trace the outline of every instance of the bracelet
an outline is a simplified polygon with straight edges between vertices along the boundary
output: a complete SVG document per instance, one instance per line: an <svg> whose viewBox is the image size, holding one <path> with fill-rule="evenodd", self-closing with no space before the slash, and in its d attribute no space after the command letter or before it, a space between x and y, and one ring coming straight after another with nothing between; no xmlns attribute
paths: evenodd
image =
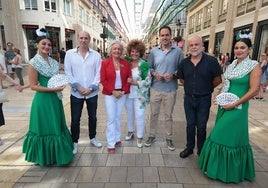
<svg viewBox="0 0 268 188"><path fill-rule="evenodd" d="M237 106L235 101L233 104L234 104L234 108L237 108L238 104Z"/></svg>

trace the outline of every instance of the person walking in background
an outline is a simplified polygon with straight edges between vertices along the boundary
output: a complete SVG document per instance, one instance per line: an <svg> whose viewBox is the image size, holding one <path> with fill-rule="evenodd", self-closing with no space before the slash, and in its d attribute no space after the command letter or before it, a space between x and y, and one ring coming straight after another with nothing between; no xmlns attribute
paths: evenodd
<svg viewBox="0 0 268 188"><path fill-rule="evenodd" d="M126 100L126 104L125 104L127 112L128 132L127 136L125 138L126 142L134 138L134 125L136 121L137 144L139 148L143 147L143 141L145 114L146 105L148 104L149 100L149 90L151 82L151 77L149 69L149 64L141 58L145 52L145 46L143 42L139 40L135 39L129 42L127 46L127 52L130 57L130 63L132 74L132 78L129 78L128 82L131 84L130 88L130 92L127 96Z"/></svg>
<svg viewBox="0 0 268 188"><path fill-rule="evenodd" d="M101 58L100 54L96 51L89 48L89 45L91 38L89 33L85 31L80 31L78 35L79 46L76 48L68 50L65 57L65 74L70 78L71 94L70 98L71 106L71 131L72 139L74 144L74 148L73 153L76 154L77 150L78 142L80 134L80 121L84 104L86 101L88 116L88 134L90 141L92 145L98 148L102 147L102 144L96 139L97 117L98 95L99 90L100 76Z"/></svg>
<svg viewBox="0 0 268 188"><path fill-rule="evenodd" d="M15 70L15 72L18 78L19 78L19 82L22 87L24 84L22 73L22 58L20 52L20 50L16 48L14 48L14 52L15 56L12 60L13 61L11 61L14 66Z"/></svg>
<svg viewBox="0 0 268 188"><path fill-rule="evenodd" d="M248 114L249 100L257 94L259 90L260 82L262 71L258 62L250 59L249 55L252 44L249 38L242 38L236 42L234 48L234 55L238 58L231 63L224 74L225 82L221 92L226 92L234 94L240 98L234 102L219 106L214 127L204 144L204 146L198 159L198 163L202 172L212 179L217 179L227 183L237 183L246 180L253 181L255 174L253 154L249 141L248 124Z"/></svg>
<svg viewBox="0 0 268 188"><path fill-rule="evenodd" d="M187 142L186 147L180 154L180 158L185 158L192 154L195 146L195 136L197 131L197 154L199 155L202 149L204 142L206 138L206 133L207 123L209 116L211 104L211 95L215 87L217 87L222 81L221 77L222 71L217 59L203 52L203 45L202 38L198 36L193 36L188 40L188 44L190 56L182 60L177 72L177 76L184 87L184 107L186 118L187 125L186 130L186 134Z"/></svg>
<svg viewBox="0 0 268 188"><path fill-rule="evenodd" d="M13 70L12 69L12 63L11 63L13 59L15 56L15 54L13 50L13 43L9 42L7 44L7 49L5 53L6 64L7 68L7 72L9 76L13 79L15 79L15 74Z"/></svg>
<svg viewBox="0 0 268 188"><path fill-rule="evenodd" d="M1 80L5 80L10 83L16 86L16 88L20 93L23 90L22 87L11 78L3 72L2 68L0 68L0 78ZM8 101L4 98L0 98L0 127L4 125L5 125L5 120L2 107L3 107L3 103ZM1 87L0 85L0 96L2 97L5 95L2 93L1 92L3 92ZM0 147L3 143L3 141L0 137ZM2 67L2 64L0 64L0 67Z"/></svg>
<svg viewBox="0 0 268 188"><path fill-rule="evenodd" d="M264 92L266 89L266 83L268 71L267 68L268 68L267 61L267 56L264 52L262 55L261 53L260 61L260 65L262 69L262 74L260 84L260 88L257 96L253 97L253 99L262 100L260 101L265 101L264 96L263 97L264 93Z"/></svg>
<svg viewBox="0 0 268 188"><path fill-rule="evenodd" d="M5 60L4 53L3 55L0 51L0 68L4 74L7 74L7 70ZM3 89L9 88L8 87L3 85L3 80L4 79L0 78L0 84L2 88ZM1 51L1 47L0 45L0 49Z"/></svg>
<svg viewBox="0 0 268 188"><path fill-rule="evenodd" d="M54 165L66 165L70 163L74 156L73 153L73 145L70 133L67 127L64 112L62 101L58 96L56 92L61 92L66 86L64 85L53 88L48 88L47 86L49 79L53 76L58 74L59 70L59 66L57 61L53 59L48 55L51 48L51 40L47 37L45 29L41 28L36 31L37 36L36 41L38 50L36 55L30 60L28 69L29 85L32 90L36 91L31 108L29 124L29 128L24 138L23 146L22 150L25 155L25 160L31 162L35 163L41 166Z"/></svg>
<svg viewBox="0 0 268 188"><path fill-rule="evenodd" d="M63 70L64 70L64 64L66 52L64 48L62 48L59 53L60 59L60 69Z"/></svg>
<svg viewBox="0 0 268 188"><path fill-rule="evenodd" d="M165 25L161 27L159 31L160 45L152 49L148 58L148 62L150 65L150 69L152 77L152 82L150 90L150 108L151 112L150 117L150 121L149 136L145 143L145 146L149 147L155 142L156 138L157 128L158 124L158 120L161 104L163 104L164 122L167 146L169 150L175 150L175 147L173 143L173 120L172 116L175 103L176 99L176 92L178 87L178 83L175 74L177 70L178 66L180 62L183 58L183 54L181 50L178 46L173 45L171 40L172 36L170 27Z"/></svg>
<svg viewBox="0 0 268 188"><path fill-rule="evenodd" d="M104 96L105 103L107 115L106 135L108 152L113 154L115 151L115 146L119 147L122 145L121 138L121 117L124 106L125 106L126 96L130 91L130 85L127 79L132 77L131 73L131 69L129 63L125 59L121 58L123 54L124 49L122 44L118 41L113 41L108 48L108 52L109 58L102 61L101 72L101 83L103 87L102 93Z"/></svg>

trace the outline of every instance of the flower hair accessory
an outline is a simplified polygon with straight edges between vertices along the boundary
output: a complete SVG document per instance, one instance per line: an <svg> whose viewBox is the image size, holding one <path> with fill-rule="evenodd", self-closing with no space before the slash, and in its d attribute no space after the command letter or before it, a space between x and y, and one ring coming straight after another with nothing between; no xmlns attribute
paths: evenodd
<svg viewBox="0 0 268 188"><path fill-rule="evenodd" d="M39 37L43 37L41 36L49 38L49 33L43 28L38 29L36 31L36 35Z"/></svg>
<svg viewBox="0 0 268 188"><path fill-rule="evenodd" d="M236 36L236 40L241 40L239 39L246 38L251 39L253 35L250 31L239 31Z"/></svg>

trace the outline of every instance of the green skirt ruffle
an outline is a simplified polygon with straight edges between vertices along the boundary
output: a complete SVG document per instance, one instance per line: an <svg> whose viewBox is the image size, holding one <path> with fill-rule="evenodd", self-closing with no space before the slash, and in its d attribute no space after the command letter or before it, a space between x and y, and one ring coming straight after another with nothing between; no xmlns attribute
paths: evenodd
<svg viewBox="0 0 268 188"><path fill-rule="evenodd" d="M227 146L221 145L211 141L210 136L205 142L200 155L198 159L198 163L200 167L202 172L212 179L217 179L227 183L238 183L245 180L253 181L255 174L254 162L252 150L250 144L242 147L232 148Z"/></svg>
<svg viewBox="0 0 268 188"><path fill-rule="evenodd" d="M35 163L41 166L54 165L59 165L57 166L65 165L69 164L74 157L73 152L72 154L73 147L73 143L68 129L64 130L61 135L52 135L42 136L34 134L30 132L28 132L25 136L22 150L26 155L25 154L25 159L26 161Z"/></svg>

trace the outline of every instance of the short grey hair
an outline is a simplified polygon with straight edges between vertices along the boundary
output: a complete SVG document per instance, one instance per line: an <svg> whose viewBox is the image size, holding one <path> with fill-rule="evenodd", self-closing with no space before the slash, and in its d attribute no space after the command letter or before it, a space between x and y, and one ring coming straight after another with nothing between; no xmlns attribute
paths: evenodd
<svg viewBox="0 0 268 188"><path fill-rule="evenodd" d="M122 52L121 57L124 53L124 48L123 44L119 41L117 40L115 40L111 42L108 46L107 51L107 55L110 56L111 54L111 50L113 46L113 45L117 44L121 46Z"/></svg>

